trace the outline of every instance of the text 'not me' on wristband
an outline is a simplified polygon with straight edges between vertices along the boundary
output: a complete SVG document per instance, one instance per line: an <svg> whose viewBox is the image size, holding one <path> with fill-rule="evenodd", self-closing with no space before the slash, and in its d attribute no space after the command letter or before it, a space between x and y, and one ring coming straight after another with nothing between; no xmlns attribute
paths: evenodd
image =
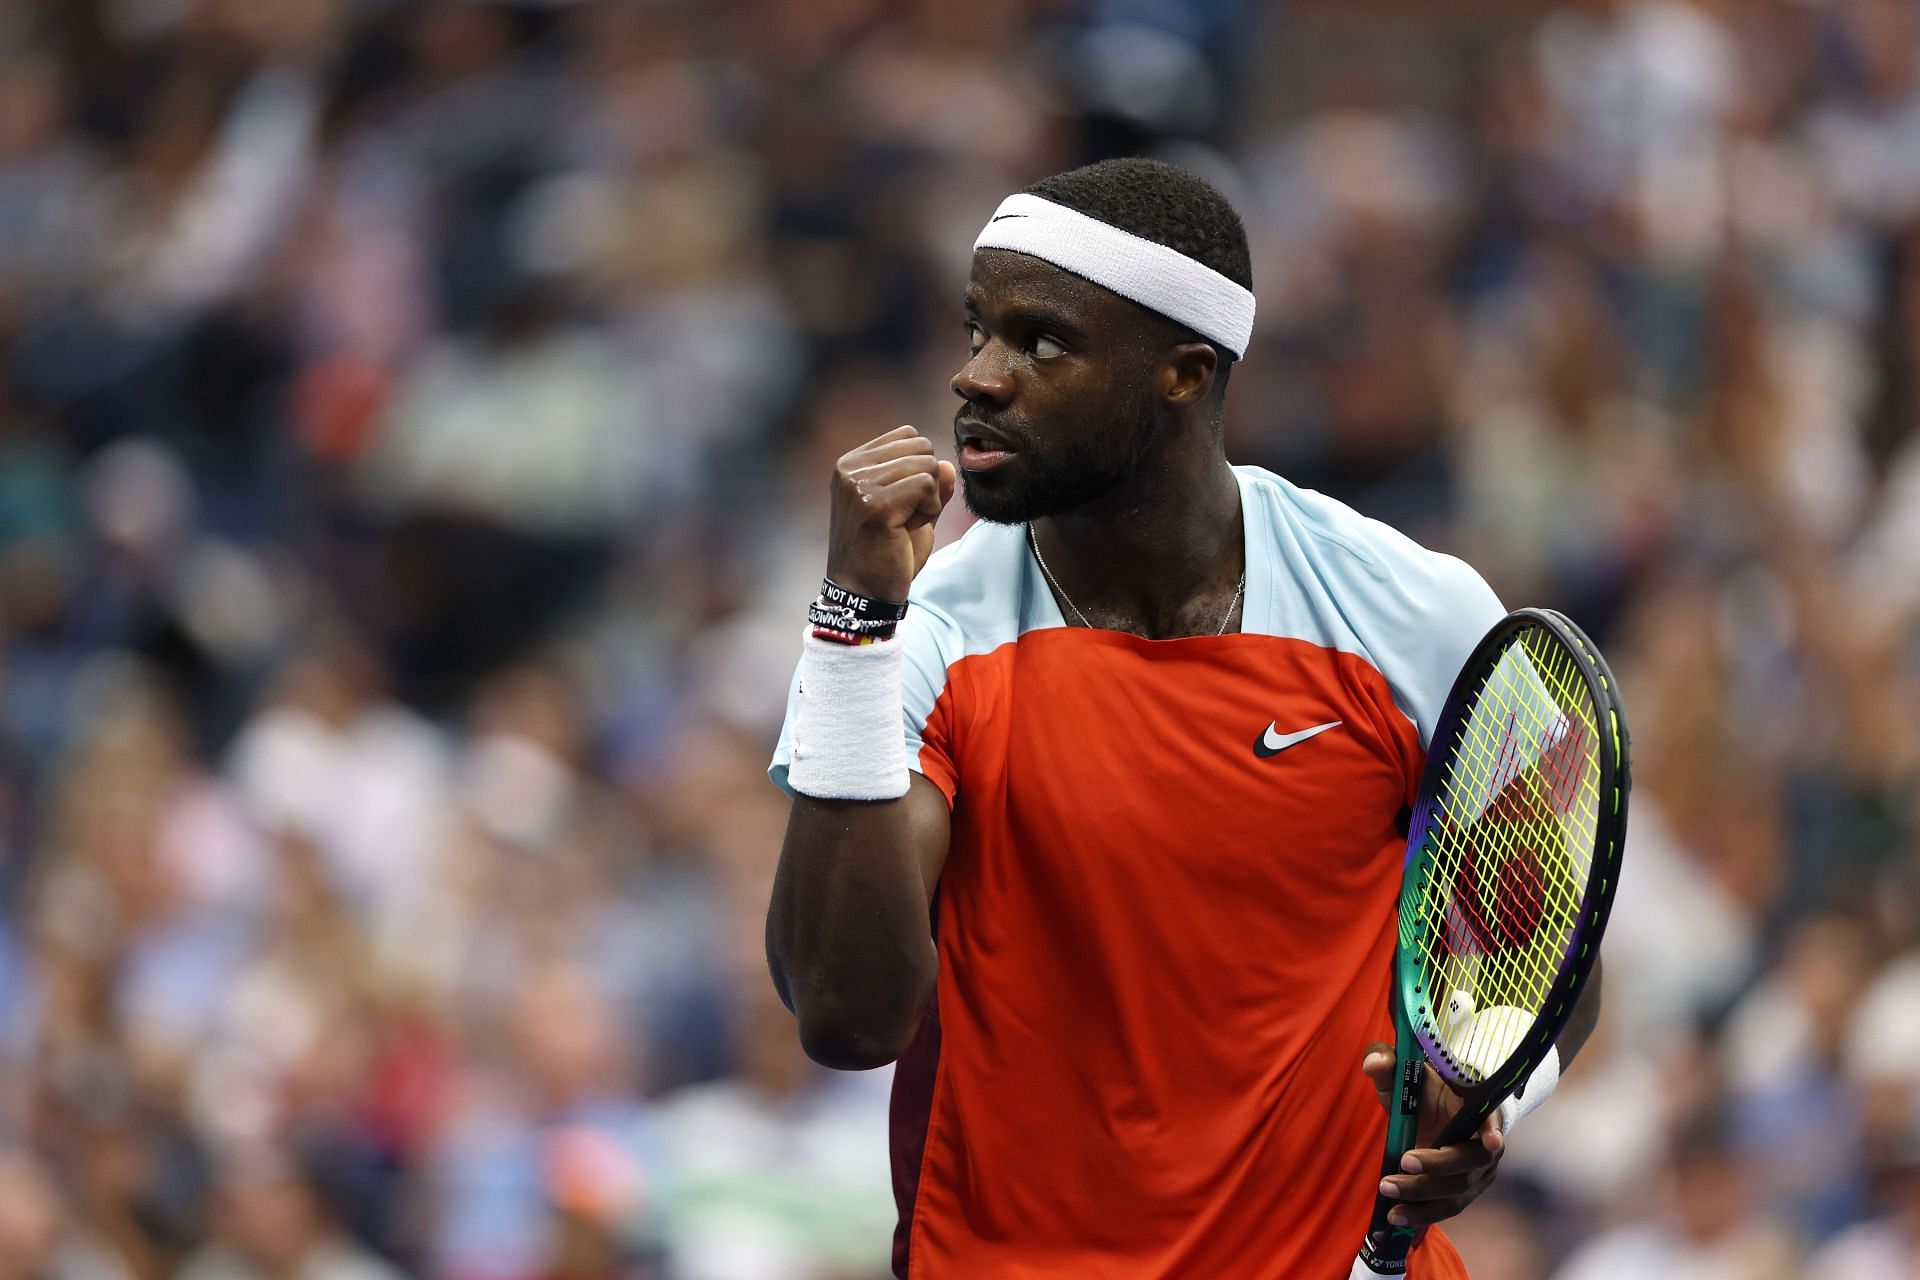
<svg viewBox="0 0 1920 1280"><path fill-rule="evenodd" d="M823 577L820 596L808 609L814 637L848 645L869 644L891 639L908 608L907 602L882 600L849 590Z"/></svg>

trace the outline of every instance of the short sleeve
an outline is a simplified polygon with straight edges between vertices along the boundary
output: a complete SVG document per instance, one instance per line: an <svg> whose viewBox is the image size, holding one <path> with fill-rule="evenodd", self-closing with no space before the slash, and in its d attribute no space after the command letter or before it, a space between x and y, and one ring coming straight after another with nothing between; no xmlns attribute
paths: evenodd
<svg viewBox="0 0 1920 1280"><path fill-rule="evenodd" d="M909 768L933 781L952 806L959 787L954 761L950 698L945 698L949 667L964 649L957 626L937 608L916 602L898 627L895 643L902 645L902 727ZM787 777L793 754L793 732L800 695L800 673L797 665L789 690L786 715L768 771L770 779L789 795L794 794Z"/></svg>
<svg viewBox="0 0 1920 1280"><path fill-rule="evenodd" d="M1396 557L1383 575L1367 581L1368 619L1361 636L1369 656L1388 681L1398 705L1416 725L1422 750L1428 749L1441 711L1454 682L1476 645L1506 613L1498 597L1472 567L1455 557L1423 550L1416 556Z"/></svg>

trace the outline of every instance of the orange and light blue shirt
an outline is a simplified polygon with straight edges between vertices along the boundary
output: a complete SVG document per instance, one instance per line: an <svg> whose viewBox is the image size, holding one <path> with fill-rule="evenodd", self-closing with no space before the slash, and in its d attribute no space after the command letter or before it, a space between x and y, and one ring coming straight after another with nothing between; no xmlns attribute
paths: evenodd
<svg viewBox="0 0 1920 1280"><path fill-rule="evenodd" d="M1278 475L1238 467L1248 573L1241 632L1163 641L1066 625L1019 527L979 524L931 559L915 581L900 633L908 762L948 798L953 829L932 920L940 965L935 998L896 1074L892 1107L897 1275L915 1280L1167 1280L1204 1275L1252 1280L1338 1280L1346 1275L1372 1209L1385 1116L1359 1065L1366 1044L1392 1039L1386 1006L1406 817L1429 738L1455 674L1503 608L1472 568ZM1413 1259L1413 1280L1449 1280L1466 1274L1445 1236L1431 1231ZM791 755L792 703L770 773L783 788Z"/></svg>

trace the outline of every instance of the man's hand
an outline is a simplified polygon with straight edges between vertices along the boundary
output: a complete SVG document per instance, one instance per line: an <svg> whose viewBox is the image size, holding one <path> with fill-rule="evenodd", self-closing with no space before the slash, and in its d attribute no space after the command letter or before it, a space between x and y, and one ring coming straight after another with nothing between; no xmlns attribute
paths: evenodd
<svg viewBox="0 0 1920 1280"><path fill-rule="evenodd" d="M936 459L932 442L911 426L901 426L849 452L838 459L831 482L831 516L827 576L842 587L880 600L905 601L911 581L932 553L935 522L954 492L957 476L953 463Z"/></svg>
<svg viewBox="0 0 1920 1280"><path fill-rule="evenodd" d="M1424 1070L1418 1138L1422 1145L1408 1152L1402 1162L1402 1172L1382 1179L1379 1188L1383 1196L1403 1202L1390 1212L1390 1220L1399 1225L1425 1226L1457 1215L1492 1183L1505 1144L1498 1111L1486 1119L1472 1138L1445 1148L1428 1146L1459 1110L1462 1099L1444 1084L1435 1071ZM1389 1108L1395 1073L1395 1059L1391 1045L1376 1043L1369 1046L1363 1059L1363 1071L1373 1083L1383 1106Z"/></svg>

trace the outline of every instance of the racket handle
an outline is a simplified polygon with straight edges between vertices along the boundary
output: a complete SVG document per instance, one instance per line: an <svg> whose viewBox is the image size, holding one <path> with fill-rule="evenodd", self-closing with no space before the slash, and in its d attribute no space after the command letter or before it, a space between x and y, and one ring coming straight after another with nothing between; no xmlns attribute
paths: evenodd
<svg viewBox="0 0 1920 1280"><path fill-rule="evenodd" d="M1425 1229L1396 1228L1387 1221L1387 1215L1398 1202L1376 1195L1374 1211L1366 1240L1351 1269L1349 1280L1405 1280L1408 1256ZM1402 1112L1390 1120L1388 1149L1382 1172L1383 1177L1399 1172L1399 1157L1414 1145L1413 1129L1417 1119L1417 1107L1411 1112ZM1483 1103L1480 1107L1458 1113L1447 1123L1433 1145L1445 1147L1468 1139L1492 1109ZM1402 1087L1413 1091L1412 1097L1417 1099L1420 1073L1425 1064L1416 1058L1414 1066L1403 1065Z"/></svg>
<svg viewBox="0 0 1920 1280"><path fill-rule="evenodd" d="M1350 1273L1350 1280L1403 1280L1407 1272L1407 1258L1419 1233L1402 1228L1387 1227L1371 1231L1356 1258Z"/></svg>
<svg viewBox="0 0 1920 1280"><path fill-rule="evenodd" d="M1422 1084L1426 1063L1410 1031L1402 1031L1392 1096L1389 1100L1389 1117L1386 1147L1381 1167L1381 1177L1399 1173L1401 1157L1416 1145ZM1417 1236L1414 1230L1389 1223L1388 1214L1399 1202L1376 1195L1366 1238L1354 1264L1351 1280L1397 1280L1405 1275L1406 1259Z"/></svg>

